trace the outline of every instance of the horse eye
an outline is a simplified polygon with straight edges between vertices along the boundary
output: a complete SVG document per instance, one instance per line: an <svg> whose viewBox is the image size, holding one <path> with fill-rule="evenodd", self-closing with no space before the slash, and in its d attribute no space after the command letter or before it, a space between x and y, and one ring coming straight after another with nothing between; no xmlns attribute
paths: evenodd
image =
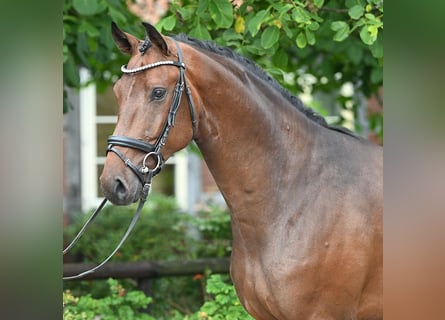
<svg viewBox="0 0 445 320"><path fill-rule="evenodd" d="M160 100L165 97L166 91L164 88L154 88L152 91L151 95L151 99L154 100Z"/></svg>

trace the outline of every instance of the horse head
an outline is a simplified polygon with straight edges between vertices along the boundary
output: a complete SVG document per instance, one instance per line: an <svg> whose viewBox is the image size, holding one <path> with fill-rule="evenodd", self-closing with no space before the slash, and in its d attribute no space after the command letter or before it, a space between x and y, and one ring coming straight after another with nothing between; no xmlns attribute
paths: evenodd
<svg viewBox="0 0 445 320"><path fill-rule="evenodd" d="M194 108L189 89L185 81L185 66L179 46L174 40L162 36L152 25L143 23L146 33L146 40L141 40L134 36L120 30L115 23L112 23L112 36L120 51L131 56L129 62L121 68L123 75L114 85L113 89L118 103L118 120L113 135L108 140L108 151L100 181L101 187L105 196L114 204L125 205L138 200L147 174L151 177L159 172L164 162L175 152L187 146L193 138L195 127Z"/></svg>

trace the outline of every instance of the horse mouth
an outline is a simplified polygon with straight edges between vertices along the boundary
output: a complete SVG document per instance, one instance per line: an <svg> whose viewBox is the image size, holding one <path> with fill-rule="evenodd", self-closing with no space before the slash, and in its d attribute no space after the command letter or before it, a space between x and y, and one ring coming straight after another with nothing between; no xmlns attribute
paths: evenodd
<svg viewBox="0 0 445 320"><path fill-rule="evenodd" d="M101 190L106 198L112 203L116 205L128 205L138 201L141 192L141 188L140 184L128 183L126 180L119 176L117 176L107 179L101 176L100 181Z"/></svg>

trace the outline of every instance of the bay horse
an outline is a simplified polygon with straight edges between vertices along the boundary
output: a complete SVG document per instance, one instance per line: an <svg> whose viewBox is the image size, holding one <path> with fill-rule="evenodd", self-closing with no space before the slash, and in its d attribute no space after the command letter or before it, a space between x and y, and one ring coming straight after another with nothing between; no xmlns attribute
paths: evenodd
<svg viewBox="0 0 445 320"><path fill-rule="evenodd" d="M161 35L152 25L144 23L146 38L142 40L121 30L112 22L112 35L120 51L131 56L129 62L121 68L123 74L113 87L119 107L117 125L109 141L108 151L100 182L105 195L113 204L126 205L139 199L147 174L154 176L168 158L194 140L199 148L230 210L233 236L230 273L237 293L243 306L257 320L281 319L382 319L382 242L382 218L383 212L382 189L383 155L382 148L342 128L328 125L323 118L306 107L254 63L229 49L182 35L171 37Z"/></svg>

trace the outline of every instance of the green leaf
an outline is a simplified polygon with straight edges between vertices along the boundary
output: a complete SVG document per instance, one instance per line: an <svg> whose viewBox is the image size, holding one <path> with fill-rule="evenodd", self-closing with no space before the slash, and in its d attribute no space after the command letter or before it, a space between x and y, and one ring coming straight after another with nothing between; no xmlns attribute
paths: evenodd
<svg viewBox="0 0 445 320"><path fill-rule="evenodd" d="M336 41L340 42L344 40L348 37L349 33L349 27L346 28L339 31L334 35L333 40Z"/></svg>
<svg viewBox="0 0 445 320"><path fill-rule="evenodd" d="M333 38L334 40L340 42L344 40L348 37L350 31L350 27L349 26L346 22L342 21L335 21L331 23L331 30L332 30L336 32Z"/></svg>
<svg viewBox="0 0 445 320"><path fill-rule="evenodd" d="M347 25L346 22L342 21L335 21L333 22L332 22L330 26L332 31L338 31L342 29Z"/></svg>
<svg viewBox="0 0 445 320"><path fill-rule="evenodd" d="M376 38L374 38L368 30L368 26L366 25L362 27L360 33L360 37L363 42L368 45L372 45L374 42Z"/></svg>
<svg viewBox="0 0 445 320"><path fill-rule="evenodd" d="M364 0L346 0L345 3L346 7L349 8L350 8L358 4L364 6L365 6L365 4Z"/></svg>
<svg viewBox="0 0 445 320"><path fill-rule="evenodd" d="M211 36L207 29L207 28L200 24L198 24L195 28L190 31L190 36L193 37L204 40L211 40Z"/></svg>
<svg viewBox="0 0 445 320"><path fill-rule="evenodd" d="M293 19L298 23L305 23L309 21L310 21L310 19L309 15L305 10L300 7L298 7L293 10L292 15Z"/></svg>
<svg viewBox="0 0 445 320"><path fill-rule="evenodd" d="M357 22L356 20L353 24L354 29L355 29L366 24L366 19L362 17L363 18L360 18Z"/></svg>
<svg viewBox="0 0 445 320"><path fill-rule="evenodd" d="M346 22L342 21L335 21L331 23L331 30L335 31L334 40L337 41L341 41L345 40L348 36L350 31L349 26Z"/></svg>
<svg viewBox="0 0 445 320"><path fill-rule="evenodd" d="M306 40L307 38L307 43L310 45L314 45L316 42L315 36L313 32L308 29L310 28L306 28L305 30Z"/></svg>
<svg viewBox="0 0 445 320"><path fill-rule="evenodd" d="M99 30L91 24L86 21L87 20L82 20L79 27L78 32L87 33L88 35L89 36L95 38L93 37L98 37L100 34Z"/></svg>
<svg viewBox="0 0 445 320"><path fill-rule="evenodd" d="M247 55L252 54L260 56L260 55L264 55L264 50L261 48L259 48L255 45L244 45L244 46L240 48L240 52Z"/></svg>
<svg viewBox="0 0 445 320"><path fill-rule="evenodd" d="M172 31L176 25L176 20L177 22L176 16L172 15L170 16L165 18L161 20L162 24L162 28L168 31Z"/></svg>
<svg viewBox="0 0 445 320"><path fill-rule="evenodd" d="M233 8L231 2L223 0L215 0L209 2L209 7L210 15L216 24L218 28L228 28L232 25L233 19Z"/></svg>
<svg viewBox="0 0 445 320"><path fill-rule="evenodd" d="M114 8L110 6L108 12L112 19L114 21L117 23L125 23L127 19L126 18L123 14Z"/></svg>
<svg viewBox="0 0 445 320"><path fill-rule="evenodd" d="M225 42L235 41L239 41L244 39L243 35L242 35L238 33L233 29L228 29L223 32L222 37L223 38Z"/></svg>
<svg viewBox="0 0 445 320"><path fill-rule="evenodd" d="M366 18L372 21L378 21L376 17L372 14L370 13L366 13L365 16Z"/></svg>
<svg viewBox="0 0 445 320"><path fill-rule="evenodd" d="M324 0L314 0L313 2L316 7L321 8L323 5L324 4Z"/></svg>
<svg viewBox="0 0 445 320"><path fill-rule="evenodd" d="M279 33L280 35L279 29L275 26L270 26L265 29L261 36L261 44L263 48L267 49L272 47L279 39Z"/></svg>
<svg viewBox="0 0 445 320"><path fill-rule="evenodd" d="M305 34L302 32L300 32L297 37L296 39L296 43L299 48L305 48L307 44L307 40Z"/></svg>
<svg viewBox="0 0 445 320"><path fill-rule="evenodd" d="M177 13L179 14L183 21L187 21L194 18L195 10L189 7L180 7L179 9L178 7Z"/></svg>
<svg viewBox="0 0 445 320"><path fill-rule="evenodd" d="M287 16L287 12L294 7L290 4L284 4L286 5L281 4L276 8L281 19L282 18L285 16Z"/></svg>
<svg viewBox="0 0 445 320"><path fill-rule="evenodd" d="M260 29L263 22L267 19L269 15L269 11L267 10L260 10L255 16L249 20L247 27L250 33L253 37L257 34Z"/></svg>
<svg viewBox="0 0 445 320"><path fill-rule="evenodd" d="M73 0L73 6L76 11L80 14L83 15L93 15L99 12L101 8L99 5L99 1L97 0Z"/></svg>
<svg viewBox="0 0 445 320"><path fill-rule="evenodd" d="M209 1L213 1L211 0L200 0L196 2L198 2L198 5L195 12L195 15L202 17L204 14L208 14L207 9L209 6Z"/></svg>
<svg viewBox="0 0 445 320"><path fill-rule="evenodd" d="M364 10L363 6L359 5L356 5L352 7L348 10L348 13L349 15L352 19L357 20L363 15L364 11Z"/></svg>
<svg viewBox="0 0 445 320"><path fill-rule="evenodd" d="M374 37L374 41L378 34L378 27L374 25L370 25L372 26L368 26L368 31L370 34L373 39Z"/></svg>
<svg viewBox="0 0 445 320"><path fill-rule="evenodd" d="M309 30L314 31L318 30L320 26L319 23L318 23L314 21L312 22L308 25Z"/></svg>

